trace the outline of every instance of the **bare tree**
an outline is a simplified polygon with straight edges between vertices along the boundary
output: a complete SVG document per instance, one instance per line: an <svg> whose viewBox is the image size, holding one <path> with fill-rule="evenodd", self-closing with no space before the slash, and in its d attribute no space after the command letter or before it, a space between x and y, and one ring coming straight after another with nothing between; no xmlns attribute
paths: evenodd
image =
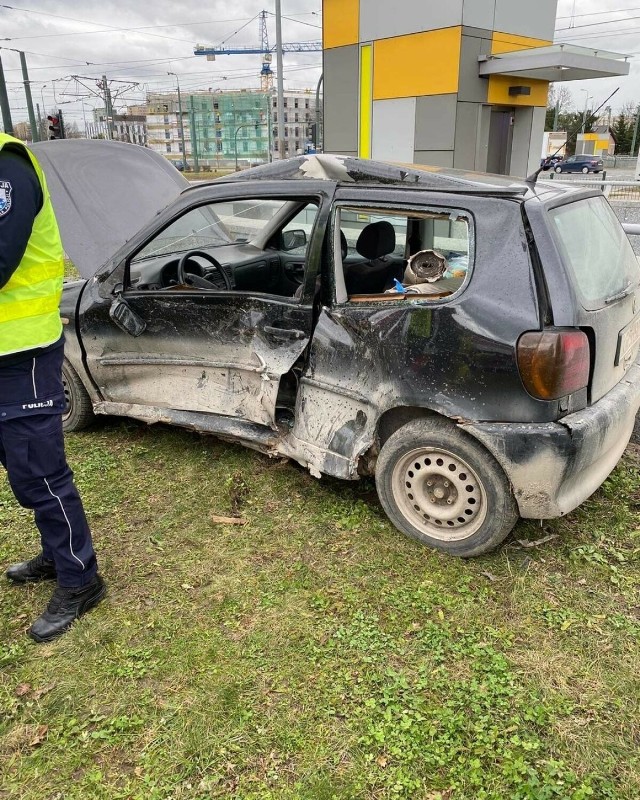
<svg viewBox="0 0 640 800"><path fill-rule="evenodd" d="M551 83L549 87L548 103L547 104L548 108L558 108L558 113L560 114L569 112L573 106L573 99L570 88L565 85L555 83Z"/></svg>
<svg viewBox="0 0 640 800"><path fill-rule="evenodd" d="M84 136L79 129L78 123L74 121L69 122L65 122L65 138L83 138Z"/></svg>
<svg viewBox="0 0 640 800"><path fill-rule="evenodd" d="M31 140L31 131L29 123L24 121L14 124L14 131L13 135L17 138L21 140L26 142Z"/></svg>

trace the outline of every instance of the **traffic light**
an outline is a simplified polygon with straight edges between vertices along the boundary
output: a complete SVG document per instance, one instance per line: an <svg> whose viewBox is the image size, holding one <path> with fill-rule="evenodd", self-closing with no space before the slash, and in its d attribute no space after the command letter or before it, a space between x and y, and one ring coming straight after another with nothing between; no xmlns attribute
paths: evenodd
<svg viewBox="0 0 640 800"><path fill-rule="evenodd" d="M50 140L59 139L65 139L62 115L62 111L58 111L58 113L53 115L48 115L47 118L49 122L49 130L51 133L49 137Z"/></svg>

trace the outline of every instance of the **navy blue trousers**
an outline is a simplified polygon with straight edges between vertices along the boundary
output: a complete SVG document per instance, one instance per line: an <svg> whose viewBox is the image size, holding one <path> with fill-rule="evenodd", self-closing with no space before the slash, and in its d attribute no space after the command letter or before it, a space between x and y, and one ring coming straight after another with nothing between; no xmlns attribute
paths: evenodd
<svg viewBox="0 0 640 800"><path fill-rule="evenodd" d="M66 461L64 445L61 414L50 409L45 413L33 413L36 409L21 409L23 415L2 414L0 418L0 460L7 471L10 484L17 501L25 508L34 510L35 526L39 529L44 557L55 562L59 586L79 587L87 584L96 576L97 566L89 528L80 497L73 481L73 474ZM35 387L36 403L43 397L54 398L62 391L60 372L63 351L36 358L35 368L28 362L29 384ZM6 402L16 386L23 382L17 378L23 365L18 368L0 369L1 407L10 408ZM20 398L21 402L35 400L33 396Z"/></svg>

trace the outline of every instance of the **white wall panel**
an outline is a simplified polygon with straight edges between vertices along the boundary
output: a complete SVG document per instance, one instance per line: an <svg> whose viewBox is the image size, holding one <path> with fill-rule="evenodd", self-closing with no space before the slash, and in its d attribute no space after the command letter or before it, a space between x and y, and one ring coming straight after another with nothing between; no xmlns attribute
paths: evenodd
<svg viewBox="0 0 640 800"><path fill-rule="evenodd" d="M404 98L387 100L374 101L373 110L372 159L387 160L411 163L413 161L415 145L415 128L416 98Z"/></svg>

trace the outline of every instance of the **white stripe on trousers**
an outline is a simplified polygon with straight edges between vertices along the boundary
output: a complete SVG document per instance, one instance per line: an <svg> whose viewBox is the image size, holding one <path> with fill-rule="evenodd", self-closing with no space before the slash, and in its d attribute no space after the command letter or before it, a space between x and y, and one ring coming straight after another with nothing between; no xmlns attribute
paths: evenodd
<svg viewBox="0 0 640 800"><path fill-rule="evenodd" d="M54 493L51 489L49 484L46 478L43 479L51 496L58 500L61 509L66 521L69 528L69 546L72 557L81 564L84 571L85 565L75 554L73 550L72 543L72 527L68 518L62 502L59 496Z"/></svg>

